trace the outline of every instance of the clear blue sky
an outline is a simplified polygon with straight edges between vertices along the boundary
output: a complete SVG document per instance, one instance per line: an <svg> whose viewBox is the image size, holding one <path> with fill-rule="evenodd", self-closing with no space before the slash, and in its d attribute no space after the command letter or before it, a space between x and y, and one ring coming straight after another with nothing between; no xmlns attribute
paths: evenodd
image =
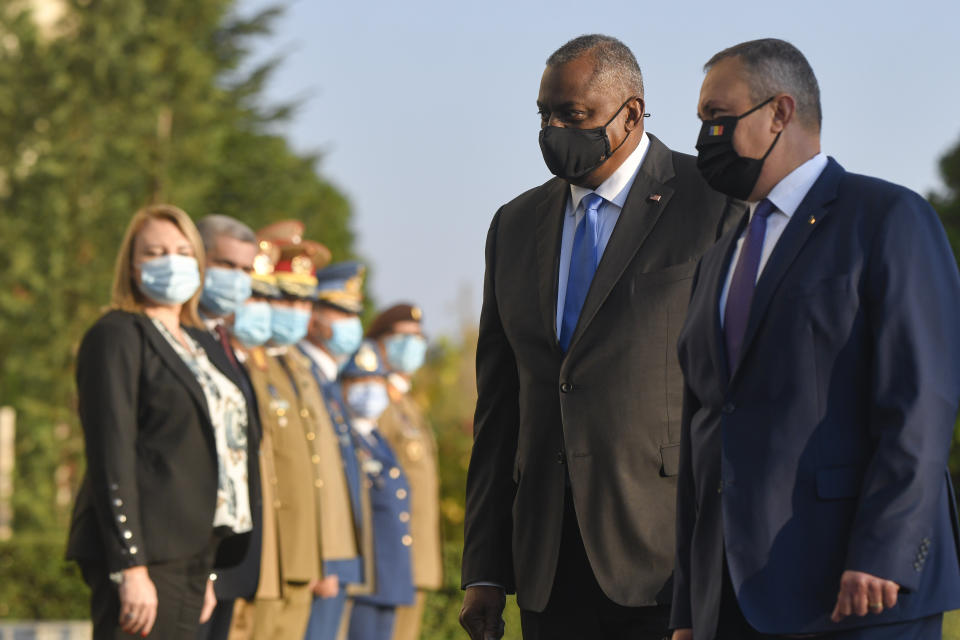
<svg viewBox="0 0 960 640"><path fill-rule="evenodd" d="M522 0L477 2L405 0L401 2L290 0L273 37L260 42L255 59L281 54L287 56L268 88L268 102L306 99L293 122L282 130L299 150L323 151L322 173L344 191L354 207L358 249L372 263L372 291L381 305L405 299L422 304L429 333L451 333L480 314L484 238L492 215L501 204L550 177L540 157L535 100L545 58L568 39L584 33L599 32L619 37L635 52L645 77L648 130L674 149L692 153L699 128L695 113L704 62L716 51L744 40L770 36L788 39L805 53L819 78L824 113L823 148L849 170L878 176L926 193L941 186L936 161L960 138L959 3L955 0L758 2L701 3L684 1L530 2ZM246 13L272 3L267 0L241 0L240 11ZM323 229L307 229L308 235L323 241Z"/></svg>

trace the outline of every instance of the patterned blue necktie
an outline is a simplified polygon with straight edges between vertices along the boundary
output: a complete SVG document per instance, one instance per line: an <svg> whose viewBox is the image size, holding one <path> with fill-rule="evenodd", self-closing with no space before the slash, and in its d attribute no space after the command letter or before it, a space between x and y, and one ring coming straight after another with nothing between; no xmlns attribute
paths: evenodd
<svg viewBox="0 0 960 640"><path fill-rule="evenodd" d="M559 343L564 353L568 348L599 261L598 248L598 209L605 200L595 193L590 193L582 199L585 211L575 230L559 339Z"/></svg>
<svg viewBox="0 0 960 640"><path fill-rule="evenodd" d="M730 285L726 302L724 320L724 330L729 371L733 373L738 363L748 321L762 253L768 216L776 210L770 200L764 199L757 205L748 227L747 235L742 247Z"/></svg>

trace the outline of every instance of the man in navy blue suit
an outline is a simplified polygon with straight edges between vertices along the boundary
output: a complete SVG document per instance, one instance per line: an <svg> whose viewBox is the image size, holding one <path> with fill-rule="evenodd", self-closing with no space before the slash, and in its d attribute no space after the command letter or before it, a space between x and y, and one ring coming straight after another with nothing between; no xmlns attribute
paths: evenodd
<svg viewBox="0 0 960 640"><path fill-rule="evenodd" d="M715 189L748 202L750 212L703 257L695 277L687 319L678 344L685 383L678 490L677 557L671 626L675 639L714 640L766 638L812 634L834 640L941 638L942 611L960 607L960 572L955 502L947 470L947 457L960 394L960 277L941 224L930 206L917 193L877 179L849 173L820 151L820 107L817 81L805 57L788 42L770 39L742 43L716 54L707 64L697 112L703 123L697 145L699 170ZM875 108L890 109L892 102L878 100Z"/></svg>

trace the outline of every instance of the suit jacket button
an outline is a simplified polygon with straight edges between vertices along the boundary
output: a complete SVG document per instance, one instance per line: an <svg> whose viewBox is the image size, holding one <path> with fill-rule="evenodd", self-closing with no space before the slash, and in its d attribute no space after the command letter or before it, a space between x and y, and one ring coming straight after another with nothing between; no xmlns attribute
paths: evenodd
<svg viewBox="0 0 960 640"><path fill-rule="evenodd" d="M723 414L729 415L734 414L736 407L732 402L728 402L723 405L721 410Z"/></svg>
<svg viewBox="0 0 960 640"><path fill-rule="evenodd" d="M573 387L569 382L563 382L560 386L560 391L563 393L568 393L572 391Z"/></svg>
<svg viewBox="0 0 960 640"><path fill-rule="evenodd" d="M564 464L565 462L565 454L562 450L558 452L557 457L557 463L560 464Z"/></svg>

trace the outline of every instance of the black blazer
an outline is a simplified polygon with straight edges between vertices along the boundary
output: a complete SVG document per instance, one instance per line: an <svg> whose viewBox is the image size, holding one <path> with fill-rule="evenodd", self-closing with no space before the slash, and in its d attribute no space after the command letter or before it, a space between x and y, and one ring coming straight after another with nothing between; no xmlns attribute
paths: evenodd
<svg viewBox="0 0 960 640"><path fill-rule="evenodd" d="M683 382L674 349L684 319L692 276L699 257L716 241L731 206L727 198L711 190L698 174L693 157L673 152L651 135L650 145L593 280L567 354L560 350L555 329L560 241L569 183L555 178L504 205L494 217L487 240L485 284L477 353L478 398L474 430L475 439L468 475L462 582L464 586L481 581L495 582L517 591L520 607L538 612L547 604L556 570L567 475L584 543L600 587L620 605L637 606L669 602L674 553L674 508Z"/></svg>
<svg viewBox="0 0 960 640"><path fill-rule="evenodd" d="M211 543L218 479L215 439L203 391L190 370L145 315L112 310L99 319L86 334L80 346L76 372L79 400L79 413L86 444L87 470L75 504L67 548L67 558L116 571L130 567L189 557L202 552ZM207 332L188 328L189 335L204 347L212 363L239 386L236 373ZM239 557L219 557L220 562L237 562Z"/></svg>

